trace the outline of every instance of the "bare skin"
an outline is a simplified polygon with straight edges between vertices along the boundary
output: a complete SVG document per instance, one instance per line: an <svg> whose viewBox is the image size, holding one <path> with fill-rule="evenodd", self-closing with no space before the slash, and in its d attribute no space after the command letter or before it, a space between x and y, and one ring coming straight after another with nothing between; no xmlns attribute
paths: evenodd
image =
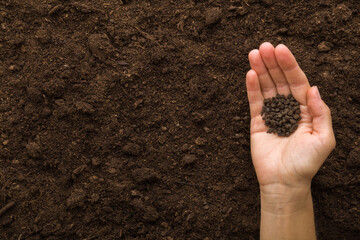
<svg viewBox="0 0 360 240"><path fill-rule="evenodd" d="M252 50L249 54L249 60L252 69L247 73L246 82L251 114L251 149L252 159L260 186L261 196L261 218L260 239L315 239L315 230L311 192L310 188L312 179L335 146L335 139L332 127L332 123L330 110L321 98L317 87L311 87L305 74L300 68L293 55L285 45L280 44L275 48L269 43L263 43L258 50ZM264 98L274 97L277 93L287 95L291 93L300 104L301 112L301 118L298 129L288 137L280 137L274 134L266 134L267 128L260 114Z"/></svg>

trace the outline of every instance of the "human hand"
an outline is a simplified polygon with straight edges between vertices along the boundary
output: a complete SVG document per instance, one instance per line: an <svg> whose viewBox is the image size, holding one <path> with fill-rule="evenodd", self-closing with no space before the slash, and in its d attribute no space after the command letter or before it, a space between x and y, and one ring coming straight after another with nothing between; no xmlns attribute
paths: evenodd
<svg viewBox="0 0 360 240"><path fill-rule="evenodd" d="M281 44L275 48L269 43L263 43L258 50L254 50L249 53L249 60L252 69L247 73L246 83L251 115L251 153L262 195L288 195L288 191L303 192L310 192L311 180L335 146L335 139L333 131L330 110L321 98L317 87L310 87L306 76L297 63L295 58L287 47ZM300 104L301 118L297 130L288 137L280 137L275 134L268 134L261 113L264 98L274 97L278 93L286 96L291 93Z"/></svg>

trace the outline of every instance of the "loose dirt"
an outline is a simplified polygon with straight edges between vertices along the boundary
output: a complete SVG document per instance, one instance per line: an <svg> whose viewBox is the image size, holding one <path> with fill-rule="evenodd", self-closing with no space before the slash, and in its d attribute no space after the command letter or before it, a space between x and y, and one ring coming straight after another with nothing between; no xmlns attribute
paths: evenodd
<svg viewBox="0 0 360 240"><path fill-rule="evenodd" d="M359 113L360 33L359 0L316 0L304 1L243 0L221 1L186 0L154 1L114 0L85 1L61 0L44 1L30 0L1 0L0 5L0 207L0 239L174 239L259 239L260 204L259 190L250 155L249 127L250 121L245 82L245 74L249 68L247 53L267 40L275 44L284 43L291 49L309 78L311 85L317 85L324 101L331 107L337 143L337 147L317 174L312 185L318 239L357 239L360 233L359 187L360 179L359 131L358 126Z"/></svg>
<svg viewBox="0 0 360 240"><path fill-rule="evenodd" d="M279 136L283 136L287 137L291 135L291 133L295 132L298 126L298 122L299 122L301 118L301 114L300 105L290 93L286 98L284 95L277 94L275 97L264 99L264 104L261 113L262 117L264 121L265 125L269 127L266 133L275 133Z"/></svg>

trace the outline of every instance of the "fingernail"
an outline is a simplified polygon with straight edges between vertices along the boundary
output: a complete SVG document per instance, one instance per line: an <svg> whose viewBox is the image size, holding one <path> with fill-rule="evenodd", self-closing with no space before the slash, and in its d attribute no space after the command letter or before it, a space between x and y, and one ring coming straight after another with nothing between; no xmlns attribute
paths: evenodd
<svg viewBox="0 0 360 240"><path fill-rule="evenodd" d="M321 94L320 96L319 90L317 86L315 86L316 90L316 94L319 99L321 99Z"/></svg>

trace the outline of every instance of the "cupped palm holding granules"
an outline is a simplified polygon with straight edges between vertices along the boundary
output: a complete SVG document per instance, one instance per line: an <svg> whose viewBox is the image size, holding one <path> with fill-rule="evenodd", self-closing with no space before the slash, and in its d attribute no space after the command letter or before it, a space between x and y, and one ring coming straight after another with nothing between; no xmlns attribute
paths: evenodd
<svg viewBox="0 0 360 240"><path fill-rule="evenodd" d="M264 105L261 113L262 117L265 122L265 125L269 127L267 133L275 133L279 136L284 136L288 137L297 129L298 123L301 119L300 115L301 111L300 109L300 105L290 93L286 98L284 95L277 94L275 97L264 99Z"/></svg>

